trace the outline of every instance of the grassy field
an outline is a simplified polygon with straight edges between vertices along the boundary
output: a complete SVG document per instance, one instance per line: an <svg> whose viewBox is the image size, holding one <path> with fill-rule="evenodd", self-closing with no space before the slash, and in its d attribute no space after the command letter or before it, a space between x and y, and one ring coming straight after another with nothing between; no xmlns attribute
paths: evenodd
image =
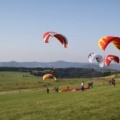
<svg viewBox="0 0 120 120"><path fill-rule="evenodd" d="M120 118L120 84L120 80L119 75L106 77L107 78L96 78L92 79L86 78L62 79L58 79L58 81L55 81L51 79L44 81L43 81L41 77L38 77L32 76L28 73L12 72L0 72L0 120L119 120ZM84 91L68 92L64 92L55 93L53 90L53 86L57 86L61 89L68 87L66 86L72 87L76 87L76 88L80 86L81 81L84 81L86 86L91 80L95 83L93 89L89 89ZM115 77L116 81L116 86L109 86L108 81L111 77ZM50 93L48 95L46 92L46 87L47 85L50 89Z"/></svg>

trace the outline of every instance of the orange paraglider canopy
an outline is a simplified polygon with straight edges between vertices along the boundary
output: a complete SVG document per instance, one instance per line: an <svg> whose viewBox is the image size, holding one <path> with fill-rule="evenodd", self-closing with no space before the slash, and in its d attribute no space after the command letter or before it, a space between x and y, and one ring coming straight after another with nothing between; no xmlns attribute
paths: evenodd
<svg viewBox="0 0 120 120"><path fill-rule="evenodd" d="M56 80L56 77L51 74L46 74L43 76L43 80L47 79L48 78L54 78L52 79Z"/></svg>
<svg viewBox="0 0 120 120"><path fill-rule="evenodd" d="M107 36L100 38L98 42L98 46L103 50L105 50L109 43L113 43L116 48L120 50L120 37L110 36Z"/></svg>

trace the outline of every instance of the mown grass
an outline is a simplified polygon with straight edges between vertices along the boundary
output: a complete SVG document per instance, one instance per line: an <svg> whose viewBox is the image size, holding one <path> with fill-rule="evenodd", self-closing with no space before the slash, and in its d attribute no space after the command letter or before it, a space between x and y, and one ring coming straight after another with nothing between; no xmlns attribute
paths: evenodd
<svg viewBox="0 0 120 120"><path fill-rule="evenodd" d="M83 79L86 85L90 81L88 77L88 79L81 78L71 79L62 79L57 81L49 80L44 81L40 78L35 77L31 76L26 79L27 78L22 75L27 73L8 73L4 72L4 77L0 77L0 84L3 86L9 85L8 90L7 92L5 88L1 88L0 97L0 120L119 120L120 118L120 99L119 101L120 95L120 79L116 77L116 86L110 86L108 83L108 79L99 79L101 78L92 79L94 82L94 87L93 89L85 90L84 92L80 91L74 92L67 92L61 93L63 92L56 93L52 90L54 86L59 86L60 89L66 88L67 84L71 87L79 87L82 80L83 82ZM30 86L23 89L12 89L10 88L17 84L15 83L20 84L24 83L28 84L23 86ZM50 92L48 95L46 92L46 88L45 84L46 85L50 88ZM10 76L12 75L11 79L5 77L9 75ZM32 84L30 83L34 83L33 84L34 87L30 87ZM15 80L11 82L8 80L11 80L13 79ZM39 84L37 87L34 84ZM19 82L17 82L18 77L19 78ZM3 79L7 81L3 82Z"/></svg>

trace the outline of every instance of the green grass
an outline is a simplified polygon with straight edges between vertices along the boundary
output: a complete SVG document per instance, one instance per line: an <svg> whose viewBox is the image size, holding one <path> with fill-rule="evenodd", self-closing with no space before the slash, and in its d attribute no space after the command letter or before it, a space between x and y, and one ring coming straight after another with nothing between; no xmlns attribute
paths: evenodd
<svg viewBox="0 0 120 120"><path fill-rule="evenodd" d="M0 95L0 120L119 120L120 118L120 99L120 79L116 77L116 86L114 87L109 85L108 83L108 79L106 78L98 78L92 79L94 82L94 87L93 89L85 90L83 93L82 91L72 92L56 93L52 90L54 86L59 86L60 89L66 88L69 84L70 87L79 87L82 80L83 81L84 80L86 86L90 80L89 78L83 79L85 78L67 79L58 79L58 82L50 79L42 82L42 78L29 75L29 73L4 72L0 74L0 85L1 83L0 90L1 90ZM50 89L50 94L46 94L46 87L47 85ZM16 84L20 85L24 88L18 88L20 87L13 88L17 85ZM28 75L28 77L23 77L23 75ZM8 88L3 88L8 85Z"/></svg>

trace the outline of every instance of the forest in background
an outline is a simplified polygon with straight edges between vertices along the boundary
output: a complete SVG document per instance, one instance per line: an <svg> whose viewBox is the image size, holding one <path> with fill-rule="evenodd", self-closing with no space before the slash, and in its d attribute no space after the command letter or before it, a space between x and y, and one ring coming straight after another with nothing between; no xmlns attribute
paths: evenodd
<svg viewBox="0 0 120 120"><path fill-rule="evenodd" d="M104 77L110 75L116 74L120 72L116 70L107 69L107 70L105 69L97 70L93 68L56 68L55 74L54 75L58 78L81 78L85 77L83 78L94 77ZM37 76L41 76L41 77L46 74L49 73L51 73L51 69L53 68L32 68L16 67L0 67L0 71L7 71L22 72L28 72L32 75Z"/></svg>

